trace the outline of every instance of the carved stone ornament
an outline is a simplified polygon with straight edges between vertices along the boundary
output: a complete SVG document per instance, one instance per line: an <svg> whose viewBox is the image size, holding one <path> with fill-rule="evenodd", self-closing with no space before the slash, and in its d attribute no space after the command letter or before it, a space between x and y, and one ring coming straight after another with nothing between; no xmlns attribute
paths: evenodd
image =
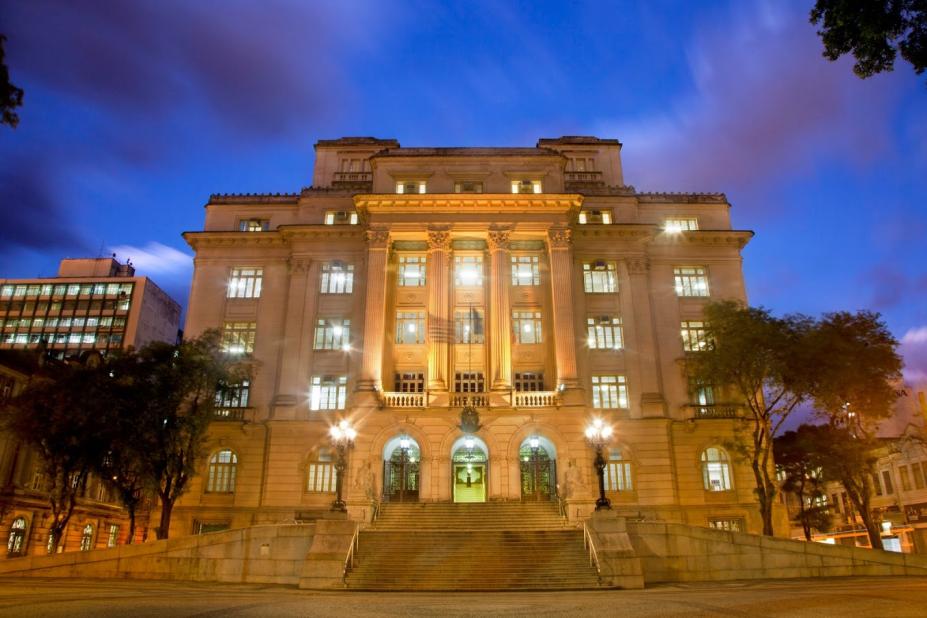
<svg viewBox="0 0 927 618"><path fill-rule="evenodd" d="M646 274L649 270L650 266L648 258L641 256L643 257L636 257L628 258L626 262L629 274L636 275Z"/></svg>
<svg viewBox="0 0 927 618"><path fill-rule="evenodd" d="M376 229L366 230L366 237L368 244L372 247L383 248L387 246L389 242L390 234L389 230Z"/></svg>
<svg viewBox="0 0 927 618"><path fill-rule="evenodd" d="M548 232L551 248L569 248L572 241L572 234L570 229L564 228L559 229L552 229Z"/></svg>
<svg viewBox="0 0 927 618"><path fill-rule="evenodd" d="M475 407L471 405L466 405L461 412L459 428L465 433L476 433L482 426L480 422L479 414Z"/></svg>
<svg viewBox="0 0 927 618"><path fill-rule="evenodd" d="M449 251L451 247L451 240L450 233L446 231L429 231L427 241L429 251Z"/></svg>
<svg viewBox="0 0 927 618"><path fill-rule="evenodd" d="M307 258L300 258L290 257L287 263L289 273L295 275L308 273L311 266L311 259Z"/></svg>
<svg viewBox="0 0 927 618"><path fill-rule="evenodd" d="M493 230L488 233L488 243L490 251L507 250L509 249L509 240L511 232L508 230Z"/></svg>

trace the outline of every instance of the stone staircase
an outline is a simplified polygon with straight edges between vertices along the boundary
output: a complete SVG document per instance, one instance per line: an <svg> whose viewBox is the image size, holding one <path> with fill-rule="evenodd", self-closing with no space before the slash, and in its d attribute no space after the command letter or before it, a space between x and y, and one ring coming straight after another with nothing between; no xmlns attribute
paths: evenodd
<svg viewBox="0 0 927 618"><path fill-rule="evenodd" d="M560 517L556 506L549 503L407 504L383 504L378 519L373 526L360 532L356 565L346 579L347 588L358 590L430 590L434 591L543 590L595 589L600 588L598 576L583 547L583 534L580 529L568 527Z"/></svg>

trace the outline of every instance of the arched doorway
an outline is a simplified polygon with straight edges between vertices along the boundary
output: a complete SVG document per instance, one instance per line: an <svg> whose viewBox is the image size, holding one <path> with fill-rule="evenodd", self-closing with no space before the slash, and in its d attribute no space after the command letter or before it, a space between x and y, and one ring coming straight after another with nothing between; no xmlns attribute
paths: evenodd
<svg viewBox="0 0 927 618"><path fill-rule="evenodd" d="M464 436L456 441L452 448L452 489L454 502L463 503L486 502L488 489L488 449L483 441L473 436Z"/></svg>
<svg viewBox="0 0 927 618"><path fill-rule="evenodd" d="M421 455L419 446L413 438L402 434L388 441L384 448L383 500L391 502L401 502L418 501L419 497L420 477L420 463Z"/></svg>
<svg viewBox="0 0 927 618"><path fill-rule="evenodd" d="M551 442L540 436L531 436L524 441L519 450L519 459L521 475L521 490L522 500L529 501L546 501L555 498L557 494L556 482L556 452Z"/></svg>

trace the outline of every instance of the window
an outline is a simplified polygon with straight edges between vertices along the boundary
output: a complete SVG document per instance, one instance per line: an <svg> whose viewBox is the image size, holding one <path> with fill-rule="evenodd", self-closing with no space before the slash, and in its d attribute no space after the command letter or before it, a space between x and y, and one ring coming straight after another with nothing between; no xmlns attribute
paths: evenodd
<svg viewBox="0 0 927 618"><path fill-rule="evenodd" d="M622 321L620 317L616 316L587 317L587 344L590 349L618 350L623 348Z"/></svg>
<svg viewBox="0 0 927 618"><path fill-rule="evenodd" d="M709 528L720 530L736 532L744 532L744 518L712 518L708 520Z"/></svg>
<svg viewBox="0 0 927 618"><path fill-rule="evenodd" d="M347 376L314 376L311 378L310 401L310 408L313 410L329 410L344 409L346 404L346 396Z"/></svg>
<svg viewBox="0 0 927 618"><path fill-rule="evenodd" d="M590 157L571 157L569 163L570 168L569 171L578 172L594 171L594 158Z"/></svg>
<svg viewBox="0 0 927 618"><path fill-rule="evenodd" d="M420 287L425 286L426 280L426 258L423 256L399 256L398 285L404 287Z"/></svg>
<svg viewBox="0 0 927 618"><path fill-rule="evenodd" d="M350 350L350 319L332 318L327 319L323 318L317 320L314 336L313 350L342 350L346 351Z"/></svg>
<svg viewBox="0 0 927 618"><path fill-rule="evenodd" d="M512 270L512 286L536 286L540 285L539 267L539 260L538 256L511 256Z"/></svg>
<svg viewBox="0 0 927 618"><path fill-rule="evenodd" d="M534 180L527 179L523 180L513 180L511 183L512 194L538 194L542 193L542 184L540 180Z"/></svg>
<svg viewBox="0 0 927 618"><path fill-rule="evenodd" d="M307 473L307 491L327 493L334 492L336 488L337 476L337 472L333 464L333 457L331 451L326 448L320 448L316 453L312 461L308 462Z"/></svg>
<svg viewBox="0 0 927 618"><path fill-rule="evenodd" d="M394 384L396 392L407 393L420 393L424 392L424 372L397 372L394 377L396 382Z"/></svg>
<svg viewBox="0 0 927 618"><path fill-rule="evenodd" d="M476 343L481 345L484 341L484 331L483 310L471 308L466 310L459 310L455 312L455 342L459 344Z"/></svg>
<svg viewBox="0 0 927 618"><path fill-rule="evenodd" d="M21 517L17 517L12 523L8 538L8 555L13 556L18 556L23 554L25 549L25 543L27 524L25 518Z"/></svg>
<svg viewBox="0 0 927 618"><path fill-rule="evenodd" d="M578 224L601 224L606 225L612 223L612 213L608 210L581 210L578 216Z"/></svg>
<svg viewBox="0 0 927 618"><path fill-rule="evenodd" d="M872 480L874 491L876 496L883 496L883 491L882 487L880 483L878 474L874 473L870 476L872 476Z"/></svg>
<svg viewBox="0 0 927 618"><path fill-rule="evenodd" d="M625 491L632 491L633 487L631 471L631 462L625 459L622 449L618 448L610 448L608 454L608 461L605 470L605 485L606 491L618 492Z"/></svg>
<svg viewBox="0 0 927 618"><path fill-rule="evenodd" d="M595 261L587 261L583 262L583 269L584 291L587 293L613 293L617 291L617 283L616 266L615 262L609 262L601 260Z"/></svg>
<svg viewBox="0 0 927 618"><path fill-rule="evenodd" d="M194 521L193 533L197 535L224 531L230 529L230 522L210 522Z"/></svg>
<svg viewBox="0 0 927 618"><path fill-rule="evenodd" d="M899 471L902 488L903 491L910 491L911 487L910 474L907 466L900 466Z"/></svg>
<svg viewBox="0 0 927 618"><path fill-rule="evenodd" d="M683 348L685 352L697 352L710 349L711 345L705 322L701 321L681 321L681 333Z"/></svg>
<svg viewBox="0 0 927 618"><path fill-rule="evenodd" d="M841 512L840 508L840 504L838 499L838 495L835 493L831 495L831 503L833 507L835 512L839 514Z"/></svg>
<svg viewBox="0 0 927 618"><path fill-rule="evenodd" d="M704 487L706 491L731 491L730 469L728 456L725 451L717 447L708 447L701 455L703 478Z"/></svg>
<svg viewBox="0 0 927 618"><path fill-rule="evenodd" d="M665 219L663 227L664 231L671 234L686 231L694 231L698 230L698 220L694 217L676 217Z"/></svg>
<svg viewBox="0 0 927 618"><path fill-rule="evenodd" d="M455 375L455 392L462 393L481 393L485 392L484 385L484 377L482 373L476 372L457 372Z"/></svg>
<svg viewBox="0 0 927 618"><path fill-rule="evenodd" d="M326 262L322 264L321 277L321 293L326 294L351 294L353 289L354 267L352 264L345 264L341 262Z"/></svg>
<svg viewBox="0 0 927 618"><path fill-rule="evenodd" d="M461 256L455 256L455 285L459 287L478 287L483 285L483 258L479 255L465 255Z"/></svg>
<svg viewBox="0 0 927 618"><path fill-rule="evenodd" d="M694 379L690 379L689 384L689 389L691 400L695 405L704 406L710 406L715 404L714 390L712 385Z"/></svg>
<svg viewBox="0 0 927 618"><path fill-rule="evenodd" d="M541 313L538 311L517 311L512 314L513 329L516 342L520 344L535 344L542 343Z"/></svg>
<svg viewBox="0 0 927 618"><path fill-rule="evenodd" d="M396 194L426 194L426 181L401 181L396 183Z"/></svg>
<svg viewBox="0 0 927 618"><path fill-rule="evenodd" d="M707 271L705 267L674 267L675 287L677 296L688 297L705 297L709 296L709 291Z"/></svg>
<svg viewBox="0 0 927 618"><path fill-rule="evenodd" d="M888 469L881 472L884 485L885 492L888 496L894 493L893 481L891 473Z"/></svg>
<svg viewBox="0 0 927 618"><path fill-rule="evenodd" d="M913 479L915 489L923 489L925 486L925 479L924 468L927 468L924 462L919 462L911 465Z"/></svg>
<svg viewBox="0 0 927 618"><path fill-rule="evenodd" d="M254 346L256 330L256 322L226 322L223 327L222 340L222 350L231 354L251 354L254 350Z"/></svg>
<svg viewBox="0 0 927 618"><path fill-rule="evenodd" d="M207 493L234 493L235 489L237 466L238 461L237 456L231 449L223 449L213 454L209 460L206 490Z"/></svg>
<svg viewBox="0 0 927 618"><path fill-rule="evenodd" d="M483 183L478 181L459 181L455 183L455 193L483 193Z"/></svg>
<svg viewBox="0 0 927 618"><path fill-rule="evenodd" d="M232 412L228 409L244 408L248 407L249 403L250 389L250 380L243 380L237 383L220 385L216 392L215 405L216 409L215 414L221 416L229 416Z"/></svg>
<svg viewBox="0 0 927 618"><path fill-rule="evenodd" d="M229 278L227 292L227 298L258 298L261 294L263 268L232 268Z"/></svg>
<svg viewBox="0 0 927 618"><path fill-rule="evenodd" d="M119 530L119 526L116 524L110 524L108 530L107 547L111 548L116 546L118 541Z"/></svg>
<svg viewBox="0 0 927 618"><path fill-rule="evenodd" d="M543 373L537 372L516 372L514 375L514 386L516 391L521 392L540 392L544 391L544 382Z"/></svg>
<svg viewBox="0 0 927 618"><path fill-rule="evenodd" d="M326 211L324 217L324 225L356 225L358 222L358 216L356 212L352 211Z"/></svg>
<svg viewBox="0 0 927 618"><path fill-rule="evenodd" d="M397 312L396 323L396 344L420 344L425 343L425 326L424 328L425 315L423 311L401 311Z"/></svg>
<svg viewBox="0 0 927 618"><path fill-rule="evenodd" d="M239 221L239 231L246 232L258 232L267 231L269 228L269 219L254 219L244 219Z"/></svg>
<svg viewBox="0 0 927 618"><path fill-rule="evenodd" d="M592 381L593 407L601 409L624 408L628 408L628 395L625 377L618 375L593 375Z"/></svg>
<svg viewBox="0 0 927 618"><path fill-rule="evenodd" d="M93 539L94 529L91 524L87 524L82 531L80 542L80 551L90 551L93 547Z"/></svg>

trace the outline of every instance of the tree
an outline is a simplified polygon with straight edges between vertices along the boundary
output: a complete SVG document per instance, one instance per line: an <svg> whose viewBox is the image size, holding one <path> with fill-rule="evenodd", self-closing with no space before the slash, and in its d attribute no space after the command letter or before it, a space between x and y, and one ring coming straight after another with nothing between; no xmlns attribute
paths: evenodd
<svg viewBox="0 0 927 618"><path fill-rule="evenodd" d="M824 45L824 56L832 61L850 52L856 59L853 70L860 78L867 78L881 72L893 70L897 52L912 65L918 75L922 74L927 66L927 3L923 0L817 0L810 14L810 23L822 26L818 33Z"/></svg>
<svg viewBox="0 0 927 618"><path fill-rule="evenodd" d="M862 311L857 313L839 312L827 314L820 320L807 342L817 360L813 372L813 383L810 388L816 411L834 431L833 439L839 438L835 452L827 451L832 460L828 466L835 478L841 481L864 522L873 548L882 548L879 528L869 506L872 490L872 477L875 460L867 453L877 447L874 437L877 423L891 414L900 390L902 361L897 352L898 343L876 313Z"/></svg>
<svg viewBox="0 0 927 618"><path fill-rule="evenodd" d="M774 438L774 453L777 468L785 475L781 487L782 491L795 494L799 504L797 521L802 527L806 540L812 541L812 530L825 531L831 526L831 515L825 503L826 497L824 485L825 479L819 445L821 441L820 434L827 429L812 425L802 425L795 431L789 431Z"/></svg>
<svg viewBox="0 0 927 618"><path fill-rule="evenodd" d="M22 105L23 95L23 90L17 87L11 83L8 69L5 62L5 55L4 46L6 39L5 35L0 34L0 124L6 124L14 128L18 125L19 119L18 115L14 112L15 108Z"/></svg>
<svg viewBox="0 0 927 618"><path fill-rule="evenodd" d="M96 467L106 449L99 412L107 405L107 387L98 368L77 365L55 364L45 368L35 375L25 390L4 407L2 417L3 427L37 452L45 479L51 513L49 552L55 552L76 506L77 498L83 494L89 475Z"/></svg>
<svg viewBox="0 0 927 618"><path fill-rule="evenodd" d="M750 437L742 440L742 450L749 461L754 475L759 508L763 523L763 534L773 536L772 513L777 487L773 469L772 438L789 415L807 398L809 373L812 362L803 344L813 322L804 316L774 317L766 309L746 307L731 300L708 305L704 311L710 343L703 351L692 353L685 362L691 377L702 384L716 384L732 390L738 400L744 402L750 423Z"/></svg>

